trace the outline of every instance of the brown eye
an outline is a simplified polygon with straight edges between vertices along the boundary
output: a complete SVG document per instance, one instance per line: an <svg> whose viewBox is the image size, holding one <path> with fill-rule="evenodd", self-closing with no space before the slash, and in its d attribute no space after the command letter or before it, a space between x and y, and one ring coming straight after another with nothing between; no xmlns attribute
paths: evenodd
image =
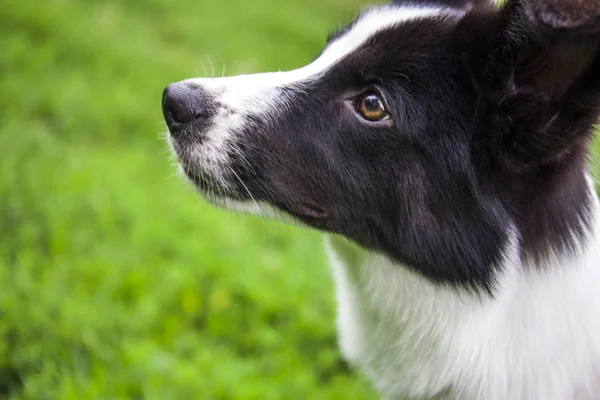
<svg viewBox="0 0 600 400"><path fill-rule="evenodd" d="M388 113L380 96L374 93L366 93L359 101L358 106L358 110L362 117L369 121L375 122L376 121L380 121L388 117Z"/></svg>

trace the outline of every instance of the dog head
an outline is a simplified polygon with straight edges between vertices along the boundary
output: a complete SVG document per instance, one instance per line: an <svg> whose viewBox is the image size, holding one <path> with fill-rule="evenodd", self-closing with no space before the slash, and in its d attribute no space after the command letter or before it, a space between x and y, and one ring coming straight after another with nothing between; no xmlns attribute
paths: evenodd
<svg viewBox="0 0 600 400"><path fill-rule="evenodd" d="M517 0L509 0L502 8L483 1L426 1L401 1L368 9L346 28L331 36L325 49L311 64L293 71L210 79L190 79L167 86L163 95L163 112L169 128L171 144L186 175L212 202L233 209L259 212L258 207L276 209L318 229L344 235L367 249L383 252L434 281L489 287L511 231L516 230L526 257L543 257L548 247L567 247L574 233L583 232L582 217L590 192L583 177L587 143L597 114L599 81L596 37L562 38L540 32L527 20L525 7Z"/></svg>

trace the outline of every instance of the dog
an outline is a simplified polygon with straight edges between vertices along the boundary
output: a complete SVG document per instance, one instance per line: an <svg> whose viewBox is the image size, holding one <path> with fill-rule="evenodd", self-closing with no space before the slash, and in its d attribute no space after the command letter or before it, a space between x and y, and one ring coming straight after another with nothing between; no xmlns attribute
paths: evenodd
<svg viewBox="0 0 600 400"><path fill-rule="evenodd" d="M190 79L168 85L163 94L163 113L170 133L169 141L185 176L215 205L238 211L286 216L324 232L336 286L340 349L347 360L367 375L384 399L526 400L600 400L600 206L588 164L593 129L600 111L600 43L597 36L577 36L546 28L528 16L527 6L519 0L506 0L501 6L485 1L450 0L405 0L366 9L355 21L330 37L322 53L310 64L297 70L211 79Z"/></svg>

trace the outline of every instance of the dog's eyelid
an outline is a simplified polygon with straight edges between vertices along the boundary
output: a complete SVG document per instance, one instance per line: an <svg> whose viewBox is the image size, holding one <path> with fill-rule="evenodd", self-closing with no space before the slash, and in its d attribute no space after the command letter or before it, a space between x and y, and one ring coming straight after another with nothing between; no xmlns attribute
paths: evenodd
<svg viewBox="0 0 600 400"><path fill-rule="evenodd" d="M387 98L385 88L380 81L369 81L371 82L364 81L362 84L360 89L352 92L351 93L348 98L356 100L369 93L373 93L377 95L383 99L385 104Z"/></svg>

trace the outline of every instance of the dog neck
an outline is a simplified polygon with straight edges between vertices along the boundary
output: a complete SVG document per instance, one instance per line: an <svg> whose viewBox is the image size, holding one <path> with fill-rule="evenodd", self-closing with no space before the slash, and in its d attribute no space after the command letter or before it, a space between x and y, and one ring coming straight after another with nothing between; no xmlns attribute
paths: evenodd
<svg viewBox="0 0 600 400"><path fill-rule="evenodd" d="M506 246L504 260L497 273L493 294L475 293L471 290L435 283L385 256L365 251L339 237L330 237L328 243L337 290L339 316L340 346L348 360L364 370L372 379L378 390L393 397L398 395L427 399L447 393L450 398L473 399L587 399L600 392L598 376L593 376L600 363L600 219L600 204L589 179L592 200L589 213L589 230L578 242L577 248L553 253L547 258L526 261L521 255L521 242L516 233Z"/></svg>

